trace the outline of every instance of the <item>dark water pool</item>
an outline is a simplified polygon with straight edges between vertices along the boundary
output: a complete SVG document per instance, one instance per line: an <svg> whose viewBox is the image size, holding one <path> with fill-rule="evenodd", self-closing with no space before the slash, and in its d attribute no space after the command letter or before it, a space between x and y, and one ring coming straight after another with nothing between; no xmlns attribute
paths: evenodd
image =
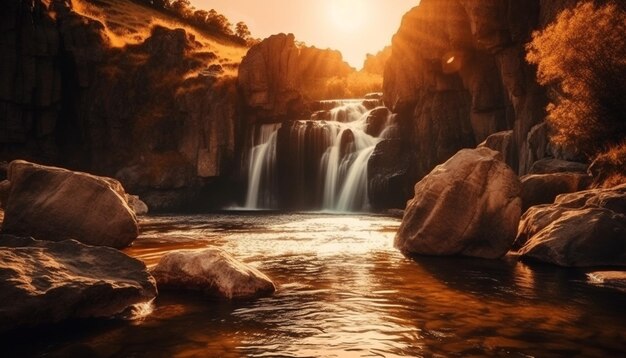
<svg viewBox="0 0 626 358"><path fill-rule="evenodd" d="M626 294L590 284L584 272L543 265L529 265L510 258L495 261L455 258L406 258L393 248L392 243L399 219L367 215L279 214L246 213L228 215L166 216L143 219L141 236L127 252L153 266L166 251L217 246L266 273L280 287L274 296L247 302L216 302L188 294L162 293L154 304L154 311L144 319L132 322L106 321L82 321L41 329L4 339L1 356L154 357L324 357L468 356L507 355L516 357L577 356L623 356L626 352Z"/></svg>

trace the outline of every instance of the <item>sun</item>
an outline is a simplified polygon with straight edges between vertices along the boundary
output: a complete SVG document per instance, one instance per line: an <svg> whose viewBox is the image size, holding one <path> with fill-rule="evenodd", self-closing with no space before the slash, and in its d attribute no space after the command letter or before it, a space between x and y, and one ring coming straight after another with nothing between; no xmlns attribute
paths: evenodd
<svg viewBox="0 0 626 358"><path fill-rule="evenodd" d="M369 1L365 0L329 0L329 10L332 23L337 30L348 33L357 32L363 28L367 20L369 13L369 7L368 5Z"/></svg>

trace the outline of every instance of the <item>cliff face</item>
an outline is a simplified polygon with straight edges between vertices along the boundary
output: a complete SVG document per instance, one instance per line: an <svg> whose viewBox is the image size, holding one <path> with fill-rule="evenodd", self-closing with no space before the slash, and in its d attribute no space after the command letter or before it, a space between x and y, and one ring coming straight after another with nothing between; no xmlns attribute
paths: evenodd
<svg viewBox="0 0 626 358"><path fill-rule="evenodd" d="M188 199L200 190L213 190L222 177L229 175L236 149L237 115L237 96L235 80L219 76L220 66L207 66L218 57L213 53L203 50L197 41L183 30L155 27L149 37L139 44L116 48L112 47L104 26L99 22L73 12L68 2L53 0L48 7L40 0L7 0L1 4L0 68L0 159L9 160L19 157L118 177L127 188L142 195L152 208L168 210L189 206Z"/></svg>
<svg viewBox="0 0 626 358"><path fill-rule="evenodd" d="M384 81L384 100L386 105L394 111L411 136L418 160L418 177L425 175L436 165L443 162L463 147L473 147L495 132L512 129L512 149L506 161L521 174L526 173L534 161L541 158L543 152L531 147L527 137L532 128L544 119L545 92L537 84L535 70L524 61L524 46L530 39L532 32L556 13L553 4L544 4L538 0L479 1L461 0L422 0L420 4L405 15L399 30L392 40L392 55L386 66Z"/></svg>
<svg viewBox="0 0 626 358"><path fill-rule="evenodd" d="M323 79L346 76L355 70L346 63L338 51L318 49L313 47L297 47L293 34L277 34L269 37L251 48L242 61L239 70L238 84L243 97L243 101L247 109L248 123L278 122L289 119L293 119L302 113L316 86L325 85Z"/></svg>

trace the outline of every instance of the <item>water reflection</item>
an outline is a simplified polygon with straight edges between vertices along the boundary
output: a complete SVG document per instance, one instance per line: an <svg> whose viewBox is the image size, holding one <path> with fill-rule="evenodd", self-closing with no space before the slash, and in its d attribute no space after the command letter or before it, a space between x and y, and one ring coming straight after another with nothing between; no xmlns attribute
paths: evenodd
<svg viewBox="0 0 626 358"><path fill-rule="evenodd" d="M52 339L38 339L36 345L22 337L28 344L12 341L12 348L21 355L65 356L87 351L96 356L192 357L196 356L253 357L351 357L507 355L528 356L615 356L626 351L624 294L588 285L581 273L549 266L527 265L513 260L478 260L458 258L405 258L392 247L393 236L399 224L399 219L377 216L334 216L318 214L259 214L147 218L142 223L142 236L127 252L153 265L167 251L218 246L266 273L279 285L275 296L247 302L217 302L186 294L162 293L156 301L153 314L137 324L85 322L78 332L70 324L64 333L55 333Z"/></svg>

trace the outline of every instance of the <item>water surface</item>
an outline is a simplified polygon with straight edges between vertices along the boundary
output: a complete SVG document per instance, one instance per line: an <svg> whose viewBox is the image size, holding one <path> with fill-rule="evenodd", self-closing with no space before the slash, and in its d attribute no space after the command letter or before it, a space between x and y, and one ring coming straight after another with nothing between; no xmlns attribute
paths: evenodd
<svg viewBox="0 0 626 358"><path fill-rule="evenodd" d="M626 353L626 294L589 284L583 272L544 265L528 265L512 259L488 260L453 258L404 258L391 244L400 219L370 215L288 214L259 213L150 217L142 220L142 235L127 252L153 266L163 254L171 250L221 247L237 258L260 269L277 283L278 291L271 297L241 302L215 302L194 294L162 292L155 302L153 314L137 322L99 321L74 322L37 331L11 341L8 356L183 357L357 357L510 355L519 357L534 356L617 356Z"/></svg>

